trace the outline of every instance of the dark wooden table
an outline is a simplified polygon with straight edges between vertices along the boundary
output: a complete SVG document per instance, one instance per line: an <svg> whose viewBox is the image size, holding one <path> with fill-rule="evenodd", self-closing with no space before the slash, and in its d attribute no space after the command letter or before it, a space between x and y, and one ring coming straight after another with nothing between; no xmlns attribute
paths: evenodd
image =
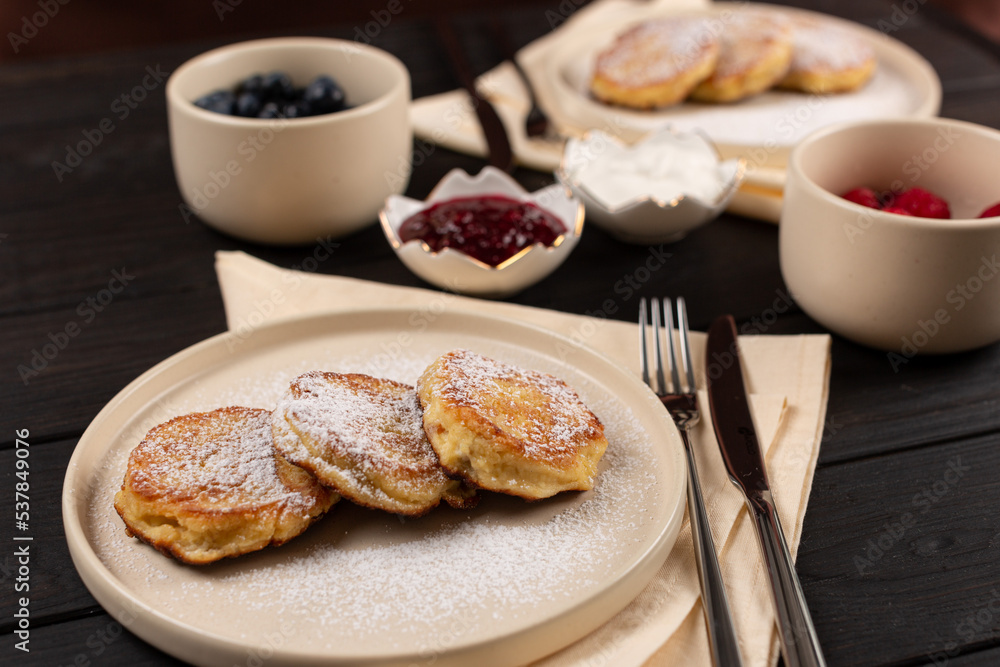
<svg viewBox="0 0 1000 667"><path fill-rule="evenodd" d="M81 58L16 62L0 67L0 367L3 376L0 421L0 469L6 506L0 553L0 662L21 665L171 664L175 660L140 641L108 616L85 589L72 566L63 534L59 499L67 463L82 432L104 404L136 376L171 354L226 329L213 263L214 251L239 248L283 266L301 265L314 248L266 248L237 241L182 218L169 153L162 79L126 113L114 101L141 84L149 71L168 73L188 58L218 44L201 42ZM1000 346L938 358L917 358L895 370L885 355L835 337L828 417L797 565L829 665L997 665L1000 659ZM669 264L641 286L641 295L686 295L694 327L704 328L718 313L733 312L741 323L773 314L772 304L786 294L779 270L776 226L728 215L670 247ZM945 88L942 115L1000 127L1000 50L919 2L813 0L795 3L885 29L923 54L936 67ZM550 278L514 298L514 302L578 313L593 312L646 257L648 248L619 244L592 226L565 265ZM399 56L412 71L415 98L456 87L431 24L401 14L373 42ZM375 226L342 240L340 249L316 270L402 285L423 284L400 264ZM458 166L476 172L482 161L434 148L413 175L408 195L422 198L446 171ZM16 440L21 430L30 444L30 529L22 534L14 527ZM574 3L551 3L505 15L519 44L548 32L551 18ZM483 15L460 16L468 50L480 71L500 60ZM768 334L819 332L822 328L794 308L765 328ZM15 604L22 595L30 596L30 654L15 650ZM57 174L52 162L67 163L67 149L90 137L92 151L67 173ZM28 577L19 574L14 533L32 536ZM517 178L532 189L551 182L551 175L519 170ZM353 39L356 26L342 24L315 33ZM616 316L631 321L639 294L625 302ZM15 592L18 583L29 583L30 592ZM99 130L108 118L113 132Z"/></svg>

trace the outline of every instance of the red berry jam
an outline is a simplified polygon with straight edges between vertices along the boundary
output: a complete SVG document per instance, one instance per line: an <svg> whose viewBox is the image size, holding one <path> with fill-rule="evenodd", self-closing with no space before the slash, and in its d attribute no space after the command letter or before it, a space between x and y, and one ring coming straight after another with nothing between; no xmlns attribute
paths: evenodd
<svg viewBox="0 0 1000 667"><path fill-rule="evenodd" d="M453 199L438 203L406 219L400 227L399 236L402 241L422 240L435 252L449 247L459 250L488 265L497 266L523 249L537 243L552 247L558 237L566 233L566 228L558 218L530 202L521 202L501 196L483 196Z"/></svg>

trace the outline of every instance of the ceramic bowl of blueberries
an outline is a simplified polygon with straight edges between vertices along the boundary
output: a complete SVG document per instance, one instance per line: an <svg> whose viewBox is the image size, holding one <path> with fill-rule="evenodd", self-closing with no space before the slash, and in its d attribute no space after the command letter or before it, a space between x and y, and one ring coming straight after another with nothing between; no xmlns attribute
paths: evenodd
<svg viewBox="0 0 1000 667"><path fill-rule="evenodd" d="M832 331L857 342L887 351L887 363L897 372L917 354L955 352L977 348L1000 340L1000 182L995 175L1000 161L1000 131L967 122L940 118L916 120L884 120L842 124L823 129L805 138L790 154L779 235L781 270L791 294L807 314Z"/></svg>
<svg viewBox="0 0 1000 667"><path fill-rule="evenodd" d="M408 114L411 81L404 65L390 53L351 41L320 38L275 38L238 43L207 52L181 65L171 76L166 87L171 149L185 219L195 216L224 233L259 243L284 245L310 243L319 238L343 236L375 222L386 197L404 191L410 177L412 137Z"/></svg>
<svg viewBox="0 0 1000 667"><path fill-rule="evenodd" d="M403 263L420 278L451 292L493 298L510 296L542 280L562 264L580 239L584 218L583 205L564 187L557 184L529 193L503 171L487 166L474 177L458 169L450 171L424 201L398 196L389 196L379 216L385 235Z"/></svg>

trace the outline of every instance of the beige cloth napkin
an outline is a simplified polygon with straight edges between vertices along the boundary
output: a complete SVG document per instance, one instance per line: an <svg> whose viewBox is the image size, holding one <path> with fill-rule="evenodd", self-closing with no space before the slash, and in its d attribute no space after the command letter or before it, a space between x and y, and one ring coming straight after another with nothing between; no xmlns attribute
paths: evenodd
<svg viewBox="0 0 1000 667"><path fill-rule="evenodd" d="M523 48L516 56L531 80L539 102L564 135L580 137L585 129L560 104L545 72L548 58L559 48L596 29L611 32L644 16L704 9L711 5L710 0L596 0L566 16L550 13L550 22L562 21L552 32ZM523 166L551 173L558 167L562 154L562 143L528 138L524 129L524 120L529 107L527 92L519 75L508 61L479 77L477 84L480 93L492 101L506 128L516 160ZM486 142L469 97L462 89L414 100L410 110L411 123L417 137L457 151L482 157L487 155ZM780 217L784 169L753 164L742 187L728 207L730 212L776 223Z"/></svg>
<svg viewBox="0 0 1000 667"><path fill-rule="evenodd" d="M823 335L797 336L749 336L739 339L752 403L778 510L793 555L797 551L825 419L830 365L830 337ZM690 528L686 519L676 544L654 579L631 604L591 635L536 664L545 666L646 665L710 666L711 662L699 596L699 586ZM218 252L216 267L230 331L245 336L264 322L307 313L387 306L422 306L440 302L441 292L387 285L343 277L321 276L282 269L240 252ZM754 531L738 491L729 483L708 419L703 419L694 434L700 477L747 667L774 666L778 656L773 609ZM571 337L585 336L587 344L638 374L638 347L636 325L516 305L449 295L449 307L516 319ZM705 334L695 333L691 352L697 360L704 356ZM704 388L704 370L696 363L696 384ZM699 393L703 410L708 405L704 392Z"/></svg>

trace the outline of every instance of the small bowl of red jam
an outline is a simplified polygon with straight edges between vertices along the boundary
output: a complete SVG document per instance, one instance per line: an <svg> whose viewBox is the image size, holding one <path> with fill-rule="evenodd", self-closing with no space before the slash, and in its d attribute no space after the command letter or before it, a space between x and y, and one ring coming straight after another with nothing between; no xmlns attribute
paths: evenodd
<svg viewBox="0 0 1000 667"><path fill-rule="evenodd" d="M419 277L437 286L458 293L497 298L512 295L545 278L564 261L578 241L583 225L583 206L564 186L554 185L530 194L503 171L488 167L473 177L458 169L448 173L424 202L401 196L390 196L380 214L383 231L404 264Z"/></svg>

